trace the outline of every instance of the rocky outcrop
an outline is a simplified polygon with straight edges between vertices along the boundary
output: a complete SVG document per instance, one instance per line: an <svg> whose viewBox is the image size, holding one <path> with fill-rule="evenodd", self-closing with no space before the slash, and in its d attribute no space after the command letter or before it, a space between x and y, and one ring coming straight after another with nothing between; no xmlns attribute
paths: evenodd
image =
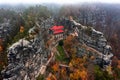
<svg viewBox="0 0 120 80"><path fill-rule="evenodd" d="M30 40L22 39L15 43L10 47L9 46L8 53L8 62L9 62L7 67L2 71L2 73L4 80L6 79L13 80L35 80L39 73L43 74L46 68L46 64L48 64L51 59L51 57L48 61L48 55L52 53L52 48L46 49L45 47L45 43L49 38L49 29L53 24L53 19L51 18L44 21L39 26L39 22L36 22L36 26L35 26L29 30L29 35L31 39ZM67 26L71 27L69 28L64 28L67 29L67 34L64 34L64 36L66 36L72 33L72 35L76 36L79 42L83 44L85 48L89 48L89 49L94 51L94 52L98 53L98 59L96 59L96 62L97 64L102 62L102 67L105 68L110 65L111 65L111 59L113 55L111 52L112 49L110 45L107 44L107 41L102 32L97 31L91 27L84 26L79 23L78 23L74 20L67 20L66 22L65 18L62 23L64 23L63 26L65 23L65 27ZM78 56L80 56L84 55L85 52L83 51L86 51L81 48L78 48ZM68 26L67 24L67 22L69 22ZM94 55L93 53L92 55ZM82 53L84 54L81 54Z"/></svg>
<svg viewBox="0 0 120 80"><path fill-rule="evenodd" d="M111 57L112 59L113 55L111 51L112 50L111 46L106 43L108 43L105 37L104 38L104 34L102 32L98 31L91 27L84 26L80 24L79 24L73 20L72 19L73 23L74 27L75 25L75 30L74 28L75 32L79 33L78 34L78 37L79 41L86 44L86 45L91 47L99 51L101 53L98 55L100 60L101 58L102 60L101 64L102 63L104 64L102 65L105 69L106 67L111 65L111 60L112 62ZM98 61L100 62L99 59Z"/></svg>
<svg viewBox="0 0 120 80"><path fill-rule="evenodd" d="M12 46L9 47L8 52L8 66L1 72L3 76L4 80L8 79L11 80L35 80L39 72L39 70L43 64L45 64L47 61L49 52L50 51L46 50L44 42L43 35L45 33L42 33L43 29L38 27L35 27L30 29L29 33L33 33L33 32L35 33L33 37L29 40L25 39L25 38L20 40L12 45ZM35 32L36 28L41 30L40 32L38 29L38 33Z"/></svg>
<svg viewBox="0 0 120 80"><path fill-rule="evenodd" d="M66 26L67 32L68 34L66 35L73 33L77 33L78 35L77 34L77 39L78 39L80 43L85 44L90 47L95 49L96 50L101 54L99 55L98 56L98 60L96 60L104 65L101 66L105 67L111 65L111 59L113 56L112 49L110 45L108 44L107 40L102 32L96 30L92 27L88 26L84 26L81 24L77 22L70 17L70 19L63 19L64 22L61 22L65 24L61 24L65 26ZM85 54L81 54L82 53L84 53L84 50L80 49L79 48L78 52L81 51L83 52L81 52L80 55L84 55Z"/></svg>

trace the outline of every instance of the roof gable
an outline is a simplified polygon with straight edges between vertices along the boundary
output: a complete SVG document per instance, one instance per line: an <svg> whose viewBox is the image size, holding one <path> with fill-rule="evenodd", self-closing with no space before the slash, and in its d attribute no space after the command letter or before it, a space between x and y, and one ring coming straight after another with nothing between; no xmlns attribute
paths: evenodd
<svg viewBox="0 0 120 80"><path fill-rule="evenodd" d="M65 27L63 26L52 26L54 27L50 28L50 30L55 30L53 31L57 30L61 30Z"/></svg>

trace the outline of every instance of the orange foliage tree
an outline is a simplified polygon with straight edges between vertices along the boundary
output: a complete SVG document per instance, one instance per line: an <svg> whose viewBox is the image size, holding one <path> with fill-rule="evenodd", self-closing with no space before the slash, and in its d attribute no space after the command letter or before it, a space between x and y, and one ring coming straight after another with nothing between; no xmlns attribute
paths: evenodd
<svg viewBox="0 0 120 80"><path fill-rule="evenodd" d="M77 80L82 79L83 80L87 80L87 72L85 66L84 68L84 63L85 63L83 59L81 58L75 58L71 60L69 64L70 68L71 71L72 69L73 73L70 74L70 79L73 80Z"/></svg>
<svg viewBox="0 0 120 80"><path fill-rule="evenodd" d="M3 50L3 48L1 44L0 46L0 52L4 51Z"/></svg>
<svg viewBox="0 0 120 80"><path fill-rule="evenodd" d="M46 80L57 80L57 79L55 75L50 73L48 77L47 76Z"/></svg>
<svg viewBox="0 0 120 80"><path fill-rule="evenodd" d="M70 79L73 80L79 80L79 79L83 80L87 80L87 72L84 70L80 71L82 70L76 69L75 69L73 73L70 74Z"/></svg>
<svg viewBox="0 0 120 80"><path fill-rule="evenodd" d="M3 43L2 39L0 39L0 52L4 51L3 50L3 45L2 47Z"/></svg>
<svg viewBox="0 0 120 80"><path fill-rule="evenodd" d="M75 43L74 39L76 39L71 35L67 37L65 41L64 39L64 47L67 52L68 52L71 57L75 57L77 50L76 52L75 44L73 43Z"/></svg>
<svg viewBox="0 0 120 80"><path fill-rule="evenodd" d="M59 65L60 64L56 63L52 66L53 71L55 71L55 72L59 70Z"/></svg>

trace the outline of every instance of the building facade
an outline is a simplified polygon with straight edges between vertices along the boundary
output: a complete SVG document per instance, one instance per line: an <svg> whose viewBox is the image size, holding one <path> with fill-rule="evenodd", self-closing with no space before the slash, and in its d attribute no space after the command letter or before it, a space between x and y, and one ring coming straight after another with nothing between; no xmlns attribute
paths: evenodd
<svg viewBox="0 0 120 80"><path fill-rule="evenodd" d="M54 39L63 38L64 28L64 26L54 26L49 29L50 30L50 34L53 34L54 38Z"/></svg>

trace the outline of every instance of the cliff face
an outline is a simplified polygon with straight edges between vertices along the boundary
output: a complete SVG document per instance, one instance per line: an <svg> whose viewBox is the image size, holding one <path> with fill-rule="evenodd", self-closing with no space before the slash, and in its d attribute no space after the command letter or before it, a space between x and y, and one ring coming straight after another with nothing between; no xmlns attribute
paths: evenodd
<svg viewBox="0 0 120 80"><path fill-rule="evenodd" d="M106 39L107 38L105 38L103 33L94 29L93 27L85 26L82 25L73 20L71 20L72 24L72 27L74 27L74 32L77 32L78 34L78 40L83 43L90 47L95 49L96 51L97 49L98 57L97 55L98 59L102 59L103 60L103 64L102 67L105 68L109 65L111 65L111 59L113 56L112 51L111 53L112 49L111 46L106 43L108 43Z"/></svg>
<svg viewBox="0 0 120 80"><path fill-rule="evenodd" d="M39 38L35 39L33 43L31 40L31 43L27 41L28 43L27 45L25 41L27 40L23 39L22 39L20 44L20 41L16 43L15 43L9 48L8 53L8 59L9 63L5 70L3 71L2 72L4 76L4 78L8 78L9 79L10 77L10 80L15 80L30 79L34 80L42 64L44 64L44 63L46 60L45 56L46 58L47 54L46 56L47 53L46 52L48 51L44 50L44 45L43 41L40 41ZM43 55L44 53L44 57Z"/></svg>
<svg viewBox="0 0 120 80"><path fill-rule="evenodd" d="M48 59L48 54L49 56L52 50L46 48L45 45L46 41L49 40L49 29L53 24L53 19L51 18L43 22L42 22L40 26L37 21L36 26L31 29L30 28L29 35L30 33L30 38L33 38L29 40L28 40L24 38L13 44L8 50L8 59L9 63L7 67L2 71L3 77L4 79L15 80L35 80L36 78L39 74L41 70L42 65L44 65L46 64ZM111 46L107 44L107 41L105 37L104 38L104 34L98 31L97 31L91 27L84 26L80 24L73 20L66 20L64 19L61 25L64 25L67 30L64 34L64 36L66 36L75 33L77 37L77 40L82 44L87 46L83 46L87 48L88 48L96 53L97 53L97 55L96 64L100 65L99 62L100 62L104 63L101 65L105 70L107 66L111 65L111 58L113 55L111 52ZM82 49L80 48L77 49L78 56L80 56L82 55L80 51L82 51ZM96 56L95 54L94 56ZM103 61L100 61L101 60Z"/></svg>
<svg viewBox="0 0 120 80"><path fill-rule="evenodd" d="M30 34L29 38L25 38L21 39L15 43L11 45L8 49L8 55L7 53L8 61L8 66L1 72L3 76L4 79L15 80L35 80L35 78L40 74L38 74L41 67L41 65L45 64L46 63L49 52L50 51L45 48L45 44L44 42L46 38L44 40L44 36L46 37L48 36L45 36L45 33L47 33L44 28L44 26L40 27L38 27L42 25L37 25L35 26L29 30L29 36Z"/></svg>

